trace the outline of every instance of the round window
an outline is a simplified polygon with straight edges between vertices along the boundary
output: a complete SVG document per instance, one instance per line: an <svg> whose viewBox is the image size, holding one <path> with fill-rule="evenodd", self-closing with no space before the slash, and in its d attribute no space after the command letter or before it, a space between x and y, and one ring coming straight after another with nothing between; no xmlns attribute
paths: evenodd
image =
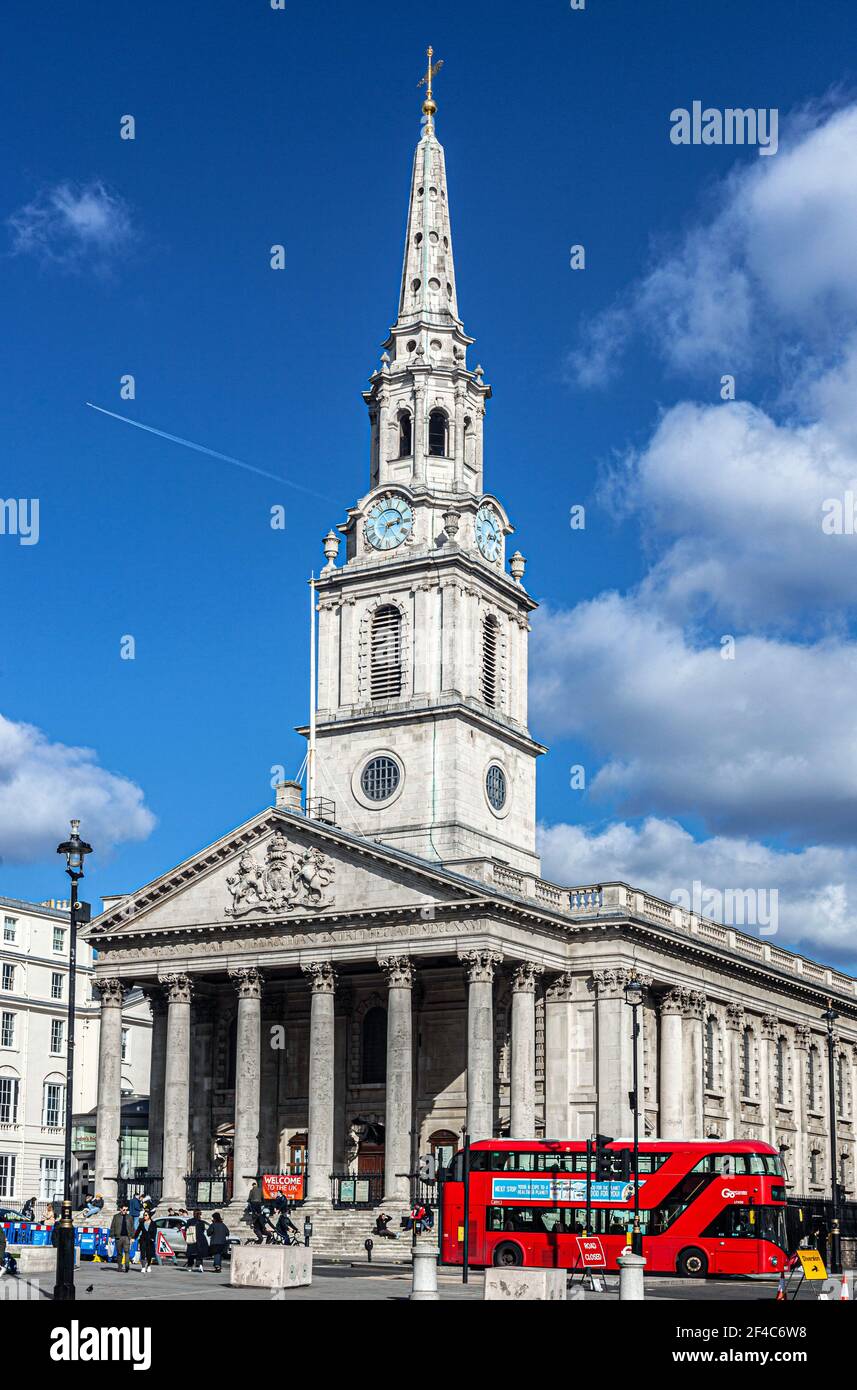
<svg viewBox="0 0 857 1390"><path fill-rule="evenodd" d="M370 760L366 765L361 775L361 788L365 796L370 800L379 802L387 799L396 791L400 778L399 766L393 758L386 756L379 756Z"/></svg>
<svg viewBox="0 0 857 1390"><path fill-rule="evenodd" d="M490 804L495 811L500 812L504 807L507 796L507 785L506 776L502 768L496 764L492 764L487 773L486 780L486 793Z"/></svg>

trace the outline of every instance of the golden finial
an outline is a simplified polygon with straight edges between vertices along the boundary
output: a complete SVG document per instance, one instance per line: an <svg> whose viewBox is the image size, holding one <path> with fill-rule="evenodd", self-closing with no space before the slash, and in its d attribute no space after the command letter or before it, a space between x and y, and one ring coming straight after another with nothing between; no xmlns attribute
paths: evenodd
<svg viewBox="0 0 857 1390"><path fill-rule="evenodd" d="M434 50L430 45L427 51L428 62L426 75L418 82L418 88L425 85L427 89L426 98L422 106L423 113L427 116L427 129L431 130L433 126L433 117L437 110L437 106L433 99L432 88L433 77L437 74L444 64L444 60L440 60L436 63L432 64Z"/></svg>

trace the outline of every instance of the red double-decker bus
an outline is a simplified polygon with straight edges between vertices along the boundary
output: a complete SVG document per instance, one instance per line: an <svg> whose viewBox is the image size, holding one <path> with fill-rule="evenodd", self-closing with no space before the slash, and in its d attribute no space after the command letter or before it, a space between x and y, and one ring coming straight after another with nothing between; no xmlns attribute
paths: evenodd
<svg viewBox="0 0 857 1390"><path fill-rule="evenodd" d="M639 1144L639 1213L647 1273L677 1273L684 1276L769 1274L783 1271L787 1255L785 1182L781 1156L771 1145L744 1141L677 1141L649 1139ZM470 1150L468 1262L474 1266L515 1265L579 1268L581 1264L578 1236L599 1237L609 1269L617 1269L617 1257L630 1241L634 1201L633 1147L630 1140L612 1140L606 1147L611 1176L591 1176L590 1205L587 1210L586 1141L539 1141L490 1139L474 1143ZM441 1222L442 1260L450 1265L464 1262L464 1151L455 1153L444 1186Z"/></svg>

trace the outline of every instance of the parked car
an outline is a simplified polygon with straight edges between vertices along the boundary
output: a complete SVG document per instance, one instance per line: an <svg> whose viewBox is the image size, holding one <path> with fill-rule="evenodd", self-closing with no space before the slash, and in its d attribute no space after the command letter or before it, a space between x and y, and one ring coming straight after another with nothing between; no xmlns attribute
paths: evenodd
<svg viewBox="0 0 857 1390"><path fill-rule="evenodd" d="M4 1207L0 1207L0 1222L14 1222L28 1220L21 1211L15 1209Z"/></svg>
<svg viewBox="0 0 857 1390"><path fill-rule="evenodd" d="M154 1221L155 1226L164 1233L165 1238L170 1245L177 1258L185 1258L187 1249L184 1231L187 1218L174 1215L170 1216L155 1216ZM230 1235L225 1253L228 1258L232 1246L241 1244L240 1238Z"/></svg>

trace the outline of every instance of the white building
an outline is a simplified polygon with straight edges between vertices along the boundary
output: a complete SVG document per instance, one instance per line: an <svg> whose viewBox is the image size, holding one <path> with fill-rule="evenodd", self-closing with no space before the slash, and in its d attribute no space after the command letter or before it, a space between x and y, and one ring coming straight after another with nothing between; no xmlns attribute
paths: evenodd
<svg viewBox="0 0 857 1390"><path fill-rule="evenodd" d="M36 904L0 896L0 1205L15 1207L31 1196L45 1202L63 1190L69 955L69 915L67 902ZM88 943L79 938L77 960L74 1113L91 1111L96 1103L101 1005L94 987L93 951ZM151 1011L139 990L129 994L124 1004L121 1037L121 1087L123 1095L148 1095Z"/></svg>

